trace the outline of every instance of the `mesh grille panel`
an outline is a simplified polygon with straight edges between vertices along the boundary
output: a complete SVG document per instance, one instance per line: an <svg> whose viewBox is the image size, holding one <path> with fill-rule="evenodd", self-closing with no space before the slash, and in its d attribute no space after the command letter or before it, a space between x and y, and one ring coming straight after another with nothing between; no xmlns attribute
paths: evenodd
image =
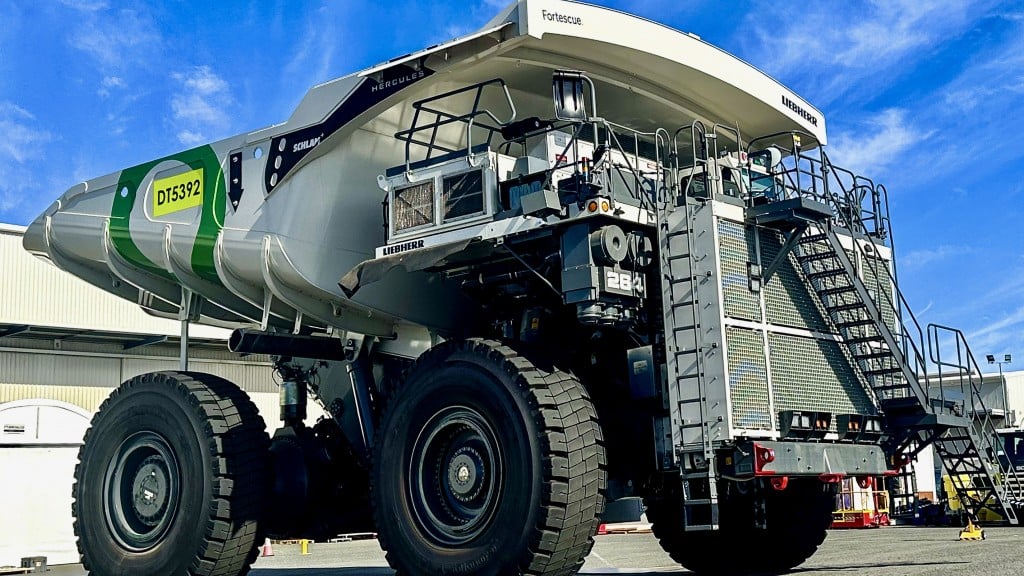
<svg viewBox="0 0 1024 576"><path fill-rule="evenodd" d="M825 410L834 413L874 413L874 408L866 392L860 385L836 342L776 333L769 333L769 340L775 410Z"/></svg>
<svg viewBox="0 0 1024 576"><path fill-rule="evenodd" d="M765 287L766 314L768 323L829 332L828 325L818 308L808 286L801 280L790 258L786 258ZM761 229L760 234L762 261L766 267L775 258L782 246L782 240L777 233Z"/></svg>
<svg viewBox="0 0 1024 576"><path fill-rule="evenodd" d="M891 330L895 331L896 325L894 297L892 293L892 283L888 271L889 261L869 255L863 270L863 279L866 286L878 304L879 310L885 323ZM877 277L874 270L878 272Z"/></svg>
<svg viewBox="0 0 1024 576"><path fill-rule="evenodd" d="M772 429L766 366L761 332L742 328L728 327L726 333L728 356L728 376L732 413L732 425L738 428L768 430Z"/></svg>
<svg viewBox="0 0 1024 576"><path fill-rule="evenodd" d="M757 295L749 289L747 263L755 260L754 241L751 229L740 223L726 220L719 220L718 225L720 244L721 275L722 283L724 312L727 317L751 320L760 320L760 306Z"/></svg>
<svg viewBox="0 0 1024 576"><path fill-rule="evenodd" d="M427 182L406 187L394 191L394 201L392 206L394 226L396 232L434 223L434 184L432 180Z"/></svg>

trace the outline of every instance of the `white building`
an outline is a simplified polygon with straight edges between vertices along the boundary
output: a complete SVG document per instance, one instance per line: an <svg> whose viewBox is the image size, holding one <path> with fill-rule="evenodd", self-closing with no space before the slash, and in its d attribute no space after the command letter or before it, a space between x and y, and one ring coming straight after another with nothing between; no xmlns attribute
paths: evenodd
<svg viewBox="0 0 1024 576"><path fill-rule="evenodd" d="M0 566L18 566L23 557L46 556L49 564L78 563L70 511L73 474L78 448L93 412L119 383L144 372L179 369L180 322L149 316L139 306L116 297L85 282L26 252L21 245L24 228L0 224ZM228 330L194 325L189 330L189 369L219 375L239 385L253 397L271 433L280 425L277 390L269 357L232 354L227 347ZM313 420L321 414L311 402L309 415Z"/></svg>

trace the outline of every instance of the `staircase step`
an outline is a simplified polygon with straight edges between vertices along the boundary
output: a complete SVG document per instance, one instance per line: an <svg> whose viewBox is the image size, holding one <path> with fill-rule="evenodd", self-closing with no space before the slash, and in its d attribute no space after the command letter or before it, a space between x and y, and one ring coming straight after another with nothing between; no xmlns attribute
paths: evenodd
<svg viewBox="0 0 1024 576"><path fill-rule="evenodd" d="M868 370L864 370L864 373L868 375L877 375L890 374L902 372L902 367L889 367L887 368L881 368Z"/></svg>
<svg viewBox="0 0 1024 576"><path fill-rule="evenodd" d="M836 268L838 269L833 269L810 273L806 275L808 279L814 280L822 278L835 277L842 275L846 275L846 271L841 268Z"/></svg>
<svg viewBox="0 0 1024 576"><path fill-rule="evenodd" d="M810 262L829 259L835 257L835 253L832 251L826 251L824 252L819 252L807 254L798 255L797 257L798 261L806 263L806 262Z"/></svg>
<svg viewBox="0 0 1024 576"><path fill-rule="evenodd" d="M824 240L828 238L827 234L815 234L811 235L803 236L799 241L800 244L809 244L818 242Z"/></svg>
<svg viewBox="0 0 1024 576"><path fill-rule="evenodd" d="M873 335L871 336L863 336L850 338L846 338L845 341L848 344L858 344L872 342L882 342L883 338L879 335Z"/></svg>
<svg viewBox="0 0 1024 576"><path fill-rule="evenodd" d="M846 303L838 305L832 306L826 306L827 310L831 312L843 312L861 309L867 309L866 305L862 302L855 302L851 303Z"/></svg>
<svg viewBox="0 0 1024 576"><path fill-rule="evenodd" d="M870 319L857 319L859 320L842 321L838 321L835 323L837 327L841 329L862 326L869 326L877 324L874 320Z"/></svg>
<svg viewBox="0 0 1024 576"><path fill-rule="evenodd" d="M882 352L876 352L865 354L854 354L854 358L858 360L870 360L886 358L893 358L892 352L887 351Z"/></svg>
<svg viewBox="0 0 1024 576"><path fill-rule="evenodd" d="M856 291L856 288L852 285L843 285L845 286L840 286L825 288L816 291L822 297L847 293Z"/></svg>
<svg viewBox="0 0 1024 576"><path fill-rule="evenodd" d="M972 440L972 437L969 435L956 436L946 435L935 442L941 444L949 442L968 441Z"/></svg>

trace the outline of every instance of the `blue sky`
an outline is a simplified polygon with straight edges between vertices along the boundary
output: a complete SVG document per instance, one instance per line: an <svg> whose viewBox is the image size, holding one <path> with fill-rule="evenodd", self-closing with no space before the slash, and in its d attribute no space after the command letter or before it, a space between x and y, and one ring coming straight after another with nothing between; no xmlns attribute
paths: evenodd
<svg viewBox="0 0 1024 576"><path fill-rule="evenodd" d="M1019 142L1024 123L1024 8L1020 1L899 0L779 3L718 1L604 0L596 3L632 12L695 34L768 72L822 110L828 120L831 160L886 185L889 191L899 274L905 296L923 325L932 322L962 329L981 363L986 353L1012 353L1016 360L1007 369L1024 368L1024 148ZM284 121L310 86L477 29L506 3L501 1L449 2L434 0L379 2L360 0L313 1L121 2L113 0L0 1L0 222L25 225L72 184L196 145Z"/></svg>

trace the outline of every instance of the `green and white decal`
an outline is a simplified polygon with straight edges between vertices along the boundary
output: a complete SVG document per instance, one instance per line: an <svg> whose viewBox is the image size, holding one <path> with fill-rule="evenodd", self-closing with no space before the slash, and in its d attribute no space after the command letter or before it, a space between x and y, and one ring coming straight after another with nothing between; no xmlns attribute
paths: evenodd
<svg viewBox="0 0 1024 576"><path fill-rule="evenodd" d="M146 197L142 185L156 166L167 161L177 161L191 169L170 177L154 179L151 212L154 217L169 215L192 207L201 207L200 221L197 227L191 257L192 271L202 278L220 284L215 268L213 251L218 234L222 227L225 214L225 181L219 160L211 146L205 145L123 170L120 175L112 206L110 225L111 240L118 253L129 262L151 273L174 281L174 276L156 264L139 249L132 235L132 214L137 202Z"/></svg>

